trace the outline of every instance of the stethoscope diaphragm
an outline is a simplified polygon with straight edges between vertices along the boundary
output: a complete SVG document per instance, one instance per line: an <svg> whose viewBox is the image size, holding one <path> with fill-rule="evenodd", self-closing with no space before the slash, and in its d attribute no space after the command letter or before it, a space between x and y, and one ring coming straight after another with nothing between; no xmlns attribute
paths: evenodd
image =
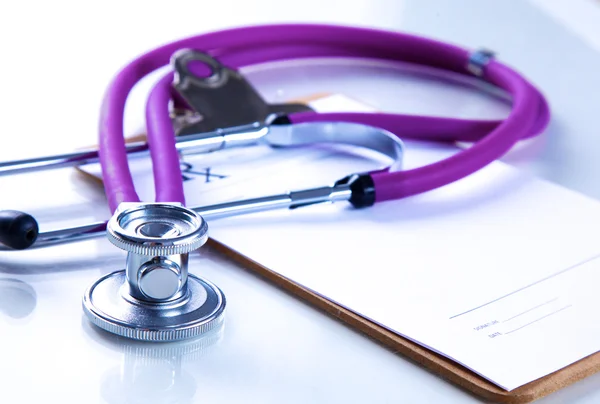
<svg viewBox="0 0 600 404"><path fill-rule="evenodd" d="M194 337L214 329L222 323L226 302L222 291L207 280L188 274L188 254L203 245L208 240L208 228L206 222L197 213L178 204L156 203L123 203L108 224L107 232L112 243L128 252L126 269L111 273L99 279L84 293L83 310L92 323L109 332L129 338L148 341L173 341Z"/></svg>

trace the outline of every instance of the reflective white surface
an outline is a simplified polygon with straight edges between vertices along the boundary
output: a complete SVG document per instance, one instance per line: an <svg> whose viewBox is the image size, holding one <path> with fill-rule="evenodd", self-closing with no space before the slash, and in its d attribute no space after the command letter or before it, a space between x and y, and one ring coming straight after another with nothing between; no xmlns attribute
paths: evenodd
<svg viewBox="0 0 600 404"><path fill-rule="evenodd" d="M50 397L66 402L172 402L266 403L287 402L331 402L352 400L378 402L405 395L405 390L420 387L419 395L428 402L440 402L449 394L464 397L469 403L470 397L413 364L399 358L383 348L252 275L209 254L203 258L194 260L194 271L216 282L228 296L227 320L221 335L210 335L207 342L170 344L152 344L130 343L94 329L82 318L80 305L81 291L109 268L119 267L123 258L102 241L98 253L103 259L92 266L86 258L78 261L71 255L54 273L50 267L44 275L20 275L35 292L22 283L20 293L3 306L3 317L20 315L8 307L25 304L33 310L28 317L2 322L4 364L2 368L3 395L8 401L41 402ZM43 265L29 261L28 269L39 272ZM133 392L144 392L143 396L134 397ZM81 248L93 247L91 242ZM38 301L33 309L32 300Z"/></svg>
<svg viewBox="0 0 600 404"><path fill-rule="evenodd" d="M0 255L0 382L1 402L107 402L111 403L162 402L269 403L292 402L356 402L467 403L479 400L210 252L192 260L191 270L217 283L227 295L229 308L224 332L194 344L148 345L129 343L91 328L83 318L80 303L83 290L99 276L123 266L125 256L103 240L44 250ZM597 117L600 100L600 54L586 37L590 31L565 26L570 19L555 17L577 12L578 0L556 13L534 3L514 1L321 1L285 2L267 1L239 2L234 0L217 2L40 2L34 5L7 1L0 6L0 30L3 59L0 65L1 160L61 151L95 142L98 110L105 86L118 68L138 53L175 38L229 26L280 21L314 21L379 27L412 32L471 47L483 46L496 50L501 59L524 73L547 93L553 110L553 122L545 136L515 150L504 160L548 179L600 198ZM108 213L99 189L66 172L0 179L0 208L27 209L52 226L104 218ZM600 375L595 375L547 398L542 403L592 403L600 401ZM408 88L384 95L373 90L368 101L384 108L386 100L403 99L400 109L411 111L409 98L421 94ZM143 90L133 96L125 126L130 134L141 127ZM440 112L471 116L479 114L477 98L470 99L465 110L448 111L451 99L438 98ZM298 90L291 81L271 96L284 98Z"/></svg>

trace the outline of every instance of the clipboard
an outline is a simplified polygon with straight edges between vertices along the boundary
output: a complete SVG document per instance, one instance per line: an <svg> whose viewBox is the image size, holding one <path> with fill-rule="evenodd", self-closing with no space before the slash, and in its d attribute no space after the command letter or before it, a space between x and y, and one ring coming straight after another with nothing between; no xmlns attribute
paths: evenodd
<svg viewBox="0 0 600 404"><path fill-rule="evenodd" d="M208 245L222 255L234 261L243 269L259 275L263 279L333 317L355 330L382 344L397 353L459 387L475 395L491 402L512 404L529 403L537 400L600 371L600 352L582 359L560 370L510 391L506 391L461 365L397 334L321 296L236 251L213 239L209 239ZM309 103L339 94L319 93L310 96L294 99L293 102ZM353 108L364 108L368 111L373 110L371 107L351 98L343 96L342 102L351 104ZM79 168L75 168L84 176L98 185L102 185L102 179ZM126 138L126 142L145 141L145 134Z"/></svg>
<svg viewBox="0 0 600 404"><path fill-rule="evenodd" d="M380 343L404 357L416 363L457 386L493 403L520 404L537 400L600 371L600 352L589 356L553 373L511 391L504 390L464 367L451 360L423 347L332 302L251 259L231 249L225 245L213 239L209 239L208 245L218 253L232 260L243 269L258 275L263 279L300 299Z"/></svg>
<svg viewBox="0 0 600 404"><path fill-rule="evenodd" d="M208 244L217 252L235 262L243 269L258 275L265 280L324 312L383 345L416 363L457 386L491 402L512 404L527 403L537 400L595 373L600 371L600 352L582 359L560 370L510 391L506 391L459 364L362 317L351 311L324 298L304 287L213 239L210 239ZM78 168L80 174L99 185L103 184L101 179Z"/></svg>

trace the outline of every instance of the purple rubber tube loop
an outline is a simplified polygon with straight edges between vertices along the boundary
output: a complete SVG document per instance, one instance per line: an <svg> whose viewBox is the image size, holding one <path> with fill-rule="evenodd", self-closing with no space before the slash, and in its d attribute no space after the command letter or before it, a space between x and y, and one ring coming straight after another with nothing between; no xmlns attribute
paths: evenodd
<svg viewBox="0 0 600 404"><path fill-rule="evenodd" d="M138 200L128 168L122 128L123 110L127 95L136 82L150 72L168 63L171 54L182 48L193 48L205 51L218 58L223 64L233 67L241 67L257 63L307 57L357 57L408 62L426 65L465 74L469 52L458 47L411 35L360 28L320 25L271 25L228 30L198 36L171 43L141 56L121 71L113 81L105 96L100 123L100 153L106 192L113 212L120 202ZM511 142L532 132L536 121L541 129L546 124L543 120L534 121L536 116L548 115L547 106L535 98L539 93L525 82L523 92L512 92L515 97L523 93L530 94L529 101L537 107L529 126L524 129L508 125L517 135ZM379 187L377 191L377 201L409 193L394 191L398 187L386 180L379 184L390 188L389 193ZM480 149L495 146L494 142L484 142L487 137L482 140ZM504 133L507 122L505 120L494 132ZM488 74L492 83L503 80ZM515 109L522 108L524 104L515 102ZM469 165L467 171L477 165Z"/></svg>
<svg viewBox="0 0 600 404"><path fill-rule="evenodd" d="M475 120L386 113L325 113L303 112L290 115L289 117L292 123L314 122L349 122L369 125L389 131L400 138L428 141L466 142L475 142L480 140L502 124L503 120ZM549 120L549 110L543 98L540 94L537 98L539 107L535 114L536 118L534 125L529 129L520 131L521 140L536 136L544 130Z"/></svg>
<svg viewBox="0 0 600 404"><path fill-rule="evenodd" d="M489 120L469 120L412 115L406 115L386 113L326 113L320 114L312 112L304 112L289 115L291 123L316 122L348 122L368 125L386 130L403 139L411 139L429 141L439 141L454 142L458 141L469 142L475 142L486 136L503 121Z"/></svg>
<svg viewBox="0 0 600 404"><path fill-rule="evenodd" d="M185 200L179 156L176 148L175 135L169 113L169 102L171 98L171 84L174 78L174 73L169 73L159 80L152 89L147 100L146 109L146 117L147 139L151 156L155 186L156 202L178 202L185 205ZM162 113L156 113L160 108Z"/></svg>
<svg viewBox="0 0 600 404"><path fill-rule="evenodd" d="M377 172L372 174L375 190L376 202L402 198L431 190L458 180L480 169L505 154L522 136L522 132L528 132L535 127L540 115L544 120L547 109L544 102L537 98L536 92L531 91L531 86L510 69L493 61L487 68L487 75L490 81L509 91L513 96L514 103L511 115L487 136L469 148L441 161L422 167L410 170L391 173L385 172Z"/></svg>
<svg viewBox="0 0 600 404"><path fill-rule="evenodd" d="M172 53L181 48L194 48L212 51L213 55L226 54L227 47L234 50L255 49L254 53L246 51L247 59L238 56L238 63L229 62L225 59L223 63L235 67L272 60L281 60L299 57L335 55L334 49L348 47L337 52L339 56L357 55L385 59L393 55L393 59L424 63L456 71L464 70L463 62L467 52L456 47L409 35L367 29L319 25L273 25L245 28L240 28L212 33L181 40L158 48L136 59L119 73L112 82L106 93L101 111L99 134L99 151L105 188L110 207L113 212L122 201L139 201L128 166L123 131L123 114L127 96L137 81L154 70L167 64ZM300 47L303 51L289 47L289 43L308 44ZM262 56L257 57L262 48L270 48ZM270 52L268 60L264 57Z"/></svg>

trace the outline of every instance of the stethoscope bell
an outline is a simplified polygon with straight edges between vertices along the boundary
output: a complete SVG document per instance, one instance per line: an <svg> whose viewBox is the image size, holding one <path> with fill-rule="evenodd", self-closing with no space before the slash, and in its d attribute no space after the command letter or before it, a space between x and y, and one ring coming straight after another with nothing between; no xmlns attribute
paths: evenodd
<svg viewBox="0 0 600 404"><path fill-rule="evenodd" d="M222 324L226 300L221 290L211 283L188 273L188 254L203 245L208 240L208 225L198 214L177 204L155 203L122 203L108 223L107 232L109 240L118 247L128 252L126 269L114 272L99 279L86 292L83 298L83 308L86 315L93 324L109 332L129 338L148 341L172 341L195 337Z"/></svg>

